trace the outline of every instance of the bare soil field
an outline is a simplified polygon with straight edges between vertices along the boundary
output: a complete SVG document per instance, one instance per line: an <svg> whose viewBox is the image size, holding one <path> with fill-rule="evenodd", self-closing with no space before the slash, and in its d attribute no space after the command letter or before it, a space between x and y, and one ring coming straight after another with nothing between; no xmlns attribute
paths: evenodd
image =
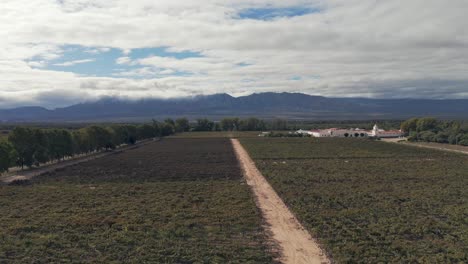
<svg viewBox="0 0 468 264"><path fill-rule="evenodd" d="M15 182L8 186L0 186L0 263L45 263L60 262L81 263L85 262L104 263L120 262L131 263L274 263L275 254L271 252L263 227L263 221L248 187L243 179L237 160L228 139L214 139L166 139L135 149L74 165L35 177L27 181Z"/></svg>

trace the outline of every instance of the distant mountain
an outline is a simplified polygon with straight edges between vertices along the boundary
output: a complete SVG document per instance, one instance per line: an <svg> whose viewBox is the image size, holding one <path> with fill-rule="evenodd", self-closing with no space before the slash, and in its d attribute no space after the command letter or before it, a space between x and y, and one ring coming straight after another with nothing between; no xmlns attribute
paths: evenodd
<svg viewBox="0 0 468 264"><path fill-rule="evenodd" d="M0 110L0 121L7 122L88 122L92 121L99 122L137 121L157 118L185 116L190 118L207 117L218 119L228 116L237 116L241 117L252 116L267 118L324 119L375 119L406 118L416 116L432 116L444 118L468 118L468 99L450 100L404 99L333 98L307 95L299 93L261 93L238 97L233 97L227 94L220 94L174 99L142 99L137 101L125 100L114 98L107 98L94 102L81 103L67 107L50 110L39 107L25 107L13 109Z"/></svg>

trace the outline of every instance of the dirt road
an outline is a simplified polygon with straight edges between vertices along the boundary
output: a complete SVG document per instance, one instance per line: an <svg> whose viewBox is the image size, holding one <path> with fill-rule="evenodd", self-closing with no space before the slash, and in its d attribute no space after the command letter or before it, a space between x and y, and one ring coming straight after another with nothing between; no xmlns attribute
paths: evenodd
<svg viewBox="0 0 468 264"><path fill-rule="evenodd" d="M434 149L452 152L466 154L468 154L468 149L467 147L452 145L443 144L435 143L426 143L420 142L422 143L417 142L415 143L403 143L405 144L418 147Z"/></svg>
<svg viewBox="0 0 468 264"><path fill-rule="evenodd" d="M281 263L294 264L300 264L331 263L320 248L317 243L298 221L256 167L254 163L246 151L237 139L231 139L235 151L244 172L247 183L252 189L256 197L257 203L268 225L272 235L272 239L280 246Z"/></svg>
<svg viewBox="0 0 468 264"><path fill-rule="evenodd" d="M400 143L401 139L382 139L382 141L392 143L404 144L417 147L434 149L451 152L466 154L468 154L468 147L464 146L439 143L429 142L413 142L405 141L401 142Z"/></svg>

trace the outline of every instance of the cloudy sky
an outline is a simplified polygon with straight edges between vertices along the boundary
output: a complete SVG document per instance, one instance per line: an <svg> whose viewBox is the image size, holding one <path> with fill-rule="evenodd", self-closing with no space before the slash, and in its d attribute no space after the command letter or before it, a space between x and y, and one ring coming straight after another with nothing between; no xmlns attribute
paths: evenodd
<svg viewBox="0 0 468 264"><path fill-rule="evenodd" d="M115 96L133 98L190 96L199 94L228 93L235 96L268 91L304 92L310 94L337 97L406 98L468 98L468 1L464 0L273 0L191 0L0 0L0 108L30 105L39 105L51 108L94 99L104 96Z"/></svg>

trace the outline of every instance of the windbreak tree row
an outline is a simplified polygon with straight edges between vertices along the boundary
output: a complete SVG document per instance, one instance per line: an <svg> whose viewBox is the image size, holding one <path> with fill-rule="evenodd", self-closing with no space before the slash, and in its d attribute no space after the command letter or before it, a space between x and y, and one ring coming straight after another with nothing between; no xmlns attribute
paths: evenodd
<svg viewBox="0 0 468 264"><path fill-rule="evenodd" d="M0 141L0 172L5 172L12 166L29 167L38 166L42 163L53 161L58 161L75 155L84 154L105 150L114 149L118 146L125 144L130 145L134 144L140 140L166 136L173 134L177 129L175 121L169 120L159 122L153 120L153 124L132 125L134 124L117 124L106 126L102 126L94 125L71 131L67 129L44 129L25 127L17 127L12 130L7 140Z"/></svg>
<svg viewBox="0 0 468 264"><path fill-rule="evenodd" d="M193 127L193 131L251 131L274 130L287 130L288 128L287 121L278 119L271 121L266 121L256 118L252 117L245 119L236 118L224 118L217 122L212 121L204 118L202 119L197 119L197 120Z"/></svg>

